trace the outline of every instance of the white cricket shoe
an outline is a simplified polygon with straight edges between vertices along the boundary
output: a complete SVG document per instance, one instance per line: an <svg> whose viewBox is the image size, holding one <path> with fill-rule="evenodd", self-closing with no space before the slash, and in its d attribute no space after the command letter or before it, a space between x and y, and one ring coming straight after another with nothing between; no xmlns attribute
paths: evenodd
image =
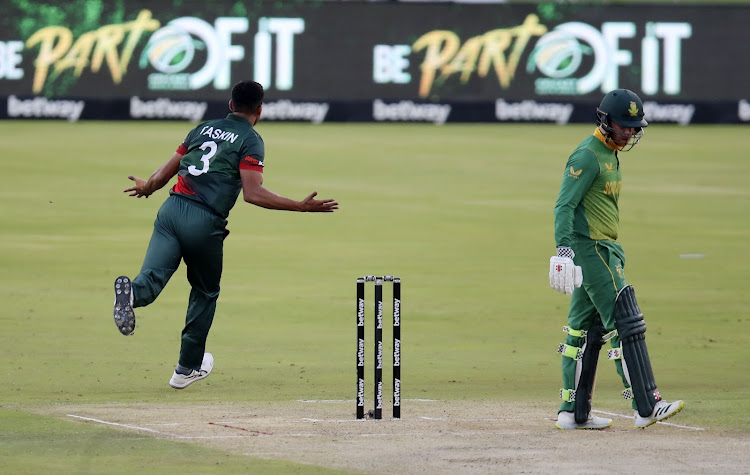
<svg viewBox="0 0 750 475"><path fill-rule="evenodd" d="M135 315L133 309L133 296L130 279L126 276L120 276L115 281L114 286L115 294L113 314L115 323L119 330L122 334L128 336L133 334L135 327Z"/></svg>
<svg viewBox="0 0 750 475"><path fill-rule="evenodd" d="M575 421L575 417L573 412L563 411L558 414L558 418L555 426L559 429L594 429L596 430L605 429L612 426L613 422L611 419L596 416L589 413L589 417L585 423L579 424Z"/></svg>
<svg viewBox="0 0 750 475"><path fill-rule="evenodd" d="M649 417L641 417L637 410L634 411L635 427L638 428L644 428L653 424L659 421L665 420L681 411L685 406L684 402L680 400L670 403L661 399L656 404L652 413Z"/></svg>
<svg viewBox="0 0 750 475"><path fill-rule="evenodd" d="M169 382L170 386L176 389L183 389L185 388L194 382L206 378L211 373L214 363L214 359L211 353L204 353L204 355L200 370L192 370L191 373L186 375L174 372Z"/></svg>

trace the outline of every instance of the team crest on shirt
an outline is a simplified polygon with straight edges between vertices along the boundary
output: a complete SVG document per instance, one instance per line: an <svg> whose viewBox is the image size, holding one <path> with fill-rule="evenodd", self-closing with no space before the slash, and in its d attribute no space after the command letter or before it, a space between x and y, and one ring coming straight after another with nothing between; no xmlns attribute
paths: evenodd
<svg viewBox="0 0 750 475"><path fill-rule="evenodd" d="M606 166L607 171L613 171L613 166L615 166L611 163L605 163L605 168Z"/></svg>
<svg viewBox="0 0 750 475"><path fill-rule="evenodd" d="M615 267L615 269L618 275L621 279L624 279L624 271L621 265L617 264Z"/></svg>

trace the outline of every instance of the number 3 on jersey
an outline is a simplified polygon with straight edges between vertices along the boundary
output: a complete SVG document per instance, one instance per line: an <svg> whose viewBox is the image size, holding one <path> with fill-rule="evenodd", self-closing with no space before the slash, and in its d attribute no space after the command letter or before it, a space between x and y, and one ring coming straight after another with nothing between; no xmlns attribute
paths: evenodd
<svg viewBox="0 0 750 475"><path fill-rule="evenodd" d="M205 141L199 148L203 150L209 149L205 154L201 156L201 160L203 163L203 168L199 170L197 167L192 165L188 167L188 171L191 175L196 176L209 172L210 159L216 154L217 148L217 144L213 141Z"/></svg>

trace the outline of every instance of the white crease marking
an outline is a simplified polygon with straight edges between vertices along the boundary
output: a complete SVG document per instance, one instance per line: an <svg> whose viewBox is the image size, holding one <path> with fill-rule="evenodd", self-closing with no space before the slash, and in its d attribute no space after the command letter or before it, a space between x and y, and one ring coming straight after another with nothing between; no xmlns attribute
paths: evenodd
<svg viewBox="0 0 750 475"><path fill-rule="evenodd" d="M72 414L68 414L66 416L75 418L108 425L112 425L131 429L145 431L164 435L177 438L185 438L184 436L156 430L138 426L118 423L91 418L81 416Z"/></svg>
<svg viewBox="0 0 750 475"><path fill-rule="evenodd" d="M704 428L689 426L681 425L663 421L657 421L656 424L671 426L680 428L692 430L701 431L705 430ZM631 416L603 411L597 410L592 410L592 412L596 412L602 414L633 420L633 416Z"/></svg>

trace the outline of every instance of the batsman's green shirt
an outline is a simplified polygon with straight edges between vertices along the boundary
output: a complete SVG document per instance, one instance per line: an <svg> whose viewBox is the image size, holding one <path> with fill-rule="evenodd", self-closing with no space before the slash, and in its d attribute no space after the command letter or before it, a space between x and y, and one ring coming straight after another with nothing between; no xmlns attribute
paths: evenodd
<svg viewBox="0 0 750 475"><path fill-rule="evenodd" d="M170 194L177 194L206 206L215 214L225 219L236 202L242 187L239 169L263 170L264 162L264 142L247 119L235 114L230 114L225 118L204 122L188 133L187 137L176 151L183 155L180 164L177 184L170 190Z"/></svg>
<svg viewBox="0 0 750 475"><path fill-rule="evenodd" d="M597 127L594 133L579 144L567 161L558 198L554 209L555 221L555 240L557 246L572 247L573 242L580 237L588 238L593 240L616 241L618 236L619 222L619 214L618 201L621 188L621 172L615 146L608 142Z"/></svg>

